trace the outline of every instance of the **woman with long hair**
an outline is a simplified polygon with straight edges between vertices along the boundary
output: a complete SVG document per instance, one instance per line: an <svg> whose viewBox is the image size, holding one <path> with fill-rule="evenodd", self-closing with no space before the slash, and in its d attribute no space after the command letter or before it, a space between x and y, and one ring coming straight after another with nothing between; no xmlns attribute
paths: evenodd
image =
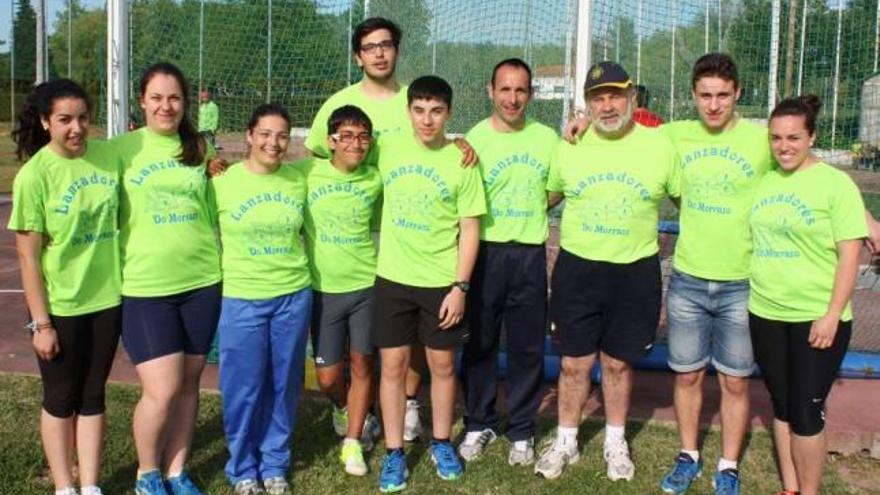
<svg viewBox="0 0 880 495"><path fill-rule="evenodd" d="M122 271L123 319L122 341L142 384L142 395L134 411L133 430L138 459L138 469L135 490L138 495L202 495L184 469L190 450L199 403L199 382L216 329L221 298L219 253L209 206L205 160L213 151L196 130L189 116L190 89L182 72L172 64L162 62L151 65L144 71L139 84L139 101L146 125L112 140L123 160L122 192L120 210L120 236Z"/></svg>
<svg viewBox="0 0 880 495"><path fill-rule="evenodd" d="M749 299L750 329L755 358L771 396L774 413L774 441L785 494L813 495L819 493L826 451L824 411L825 402L848 346L852 329L850 300L857 276L859 249L868 232L863 202L857 186L847 174L824 162L810 151L816 139L816 122L821 103L816 96L802 96L781 101L771 113L769 124L770 146L779 167L767 173L758 186L749 220L753 239Z"/></svg>
<svg viewBox="0 0 880 495"><path fill-rule="evenodd" d="M71 80L59 79L36 86L25 102L13 134L19 159L27 161L16 176L13 188L13 206L8 228L14 230L24 291L31 322L29 326L43 384L43 393L40 429L44 448L57 495L75 495L72 459L76 455L81 492L85 495L102 494L98 485L105 426L105 386L118 343L120 330L120 279L117 222L119 198L119 159L113 148L106 142L87 140L92 106L85 91Z"/></svg>

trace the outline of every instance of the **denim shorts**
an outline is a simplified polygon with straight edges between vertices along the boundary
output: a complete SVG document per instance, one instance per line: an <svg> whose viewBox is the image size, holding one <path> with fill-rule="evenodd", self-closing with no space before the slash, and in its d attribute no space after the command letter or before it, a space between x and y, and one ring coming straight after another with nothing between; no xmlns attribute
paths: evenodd
<svg viewBox="0 0 880 495"><path fill-rule="evenodd" d="M690 372L702 369L710 363L720 372L730 376L741 377L749 376L755 367L749 331L748 306L749 285L747 280L723 281L713 281L691 276L674 270L670 278L667 296L667 312L669 351L668 365L676 372Z"/></svg>

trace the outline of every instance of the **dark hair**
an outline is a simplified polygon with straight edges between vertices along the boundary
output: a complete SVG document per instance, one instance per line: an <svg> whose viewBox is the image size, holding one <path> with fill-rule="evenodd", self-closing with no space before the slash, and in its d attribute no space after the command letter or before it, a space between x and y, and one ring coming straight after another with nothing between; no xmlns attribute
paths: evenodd
<svg viewBox="0 0 880 495"><path fill-rule="evenodd" d="M167 62L158 62L146 68L140 77L139 96L143 99L148 84L156 74L162 74L174 77L181 88L183 99L183 115L178 130L182 148L180 155L176 158L185 165L196 166L204 161L207 145L203 137L198 133L189 116L190 96L190 87L181 70L176 66Z"/></svg>
<svg viewBox="0 0 880 495"><path fill-rule="evenodd" d="M289 129L290 125L290 117L288 112L282 105L275 103L266 103L258 106L254 109L247 123L247 131L253 131L260 119L266 116L278 116L285 120Z"/></svg>
<svg viewBox="0 0 880 495"><path fill-rule="evenodd" d="M49 131L43 128L41 118L48 119L52 112L55 100L66 98L80 99L84 101L90 114L92 109L90 100L85 90L74 81L67 79L59 79L42 83L34 87L26 99L21 110L17 116L17 124L11 135L16 144L16 155L19 160L23 161L31 157L50 141Z"/></svg>
<svg viewBox="0 0 880 495"><path fill-rule="evenodd" d="M407 95L408 106L412 104L414 100L423 99L429 100L434 99L445 103L451 110L452 106L453 89L444 79L431 75L426 76L422 76L412 81L408 88Z"/></svg>
<svg viewBox="0 0 880 495"><path fill-rule="evenodd" d="M648 89L644 85L638 84L640 85L636 85L637 99L637 106L641 108L647 108L649 104L650 98L650 93Z"/></svg>
<svg viewBox="0 0 880 495"><path fill-rule="evenodd" d="M491 84L494 89L495 85L495 80L498 70L503 67L509 67L520 68L526 71L528 75L528 86L530 93L532 89L532 70L526 62L519 58L514 58L505 59L496 64L492 73Z"/></svg>
<svg viewBox="0 0 880 495"><path fill-rule="evenodd" d="M352 105L345 105L334 110L329 117L327 122L328 130L328 135L336 133L343 124L348 124L359 125L363 127L371 134L373 129L372 122L368 115L359 107Z"/></svg>
<svg viewBox="0 0 880 495"><path fill-rule="evenodd" d="M737 67L731 56L725 53L707 53L699 58L694 64L692 74L692 89L695 89L698 81L705 77L717 77L727 81L732 81L735 88L739 88L739 81Z"/></svg>
<svg viewBox="0 0 880 495"><path fill-rule="evenodd" d="M770 118L771 122L774 118L786 116L802 116L805 121L805 127L811 135L815 134L816 126L816 121L822 105L821 99L815 95L803 95L801 96L788 98L778 103L771 113Z"/></svg>
<svg viewBox="0 0 880 495"><path fill-rule="evenodd" d="M379 17L371 17L363 21L356 26L352 34L351 41L351 46L354 53L359 53L361 48L361 40L366 36L378 30L385 29L389 31L391 35L393 44L398 49L403 35L401 29L393 22L385 18Z"/></svg>

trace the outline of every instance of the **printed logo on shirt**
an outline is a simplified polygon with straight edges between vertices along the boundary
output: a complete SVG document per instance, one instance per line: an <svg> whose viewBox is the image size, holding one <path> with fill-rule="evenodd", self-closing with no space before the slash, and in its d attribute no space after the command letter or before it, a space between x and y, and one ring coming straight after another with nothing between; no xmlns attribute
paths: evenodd
<svg viewBox="0 0 880 495"><path fill-rule="evenodd" d="M77 211L73 232L74 236L71 243L74 246L84 246L107 240L111 240L117 237L118 231L114 220L118 210L118 201L116 191L111 191L97 208L91 209L82 208Z"/></svg>
<svg viewBox="0 0 880 495"><path fill-rule="evenodd" d="M728 215L732 213L732 207L722 203L727 203L727 199L736 196L738 192L737 186L735 181L729 172L712 170L708 173L695 173L686 181L685 207L705 213Z"/></svg>
<svg viewBox="0 0 880 495"><path fill-rule="evenodd" d="M323 243L346 245L372 243L369 227L371 214L371 208L358 208L352 205L349 209L337 210L324 210L312 207L311 212L316 228L317 240Z"/></svg>
<svg viewBox="0 0 880 495"><path fill-rule="evenodd" d="M294 242L302 220L297 218L293 214L285 212L280 214L271 221L257 221L249 222L246 226L246 241L249 256L261 256L284 255L294 253Z"/></svg>
<svg viewBox="0 0 880 495"><path fill-rule="evenodd" d="M813 225L815 221L815 217L811 209L794 193L781 193L764 197L754 203L751 214L754 221L754 227L753 231L755 246L755 256L769 258L796 258L802 255L793 241L793 232L798 229Z"/></svg>
<svg viewBox="0 0 880 495"><path fill-rule="evenodd" d="M578 182L569 196L588 196L580 202L578 207L567 207L563 214L570 209L576 217L582 231L595 234L617 236L628 236L632 233L629 224L633 218L634 211L639 202L651 201L650 190L637 178L626 172L615 173L603 172L588 177Z"/></svg>
<svg viewBox="0 0 880 495"><path fill-rule="evenodd" d="M542 180L532 178L516 183L508 183L493 191L489 191L489 206L492 216L496 218L506 217L511 218L530 218L535 216L539 213L543 213L543 201L545 186Z"/></svg>
<svg viewBox="0 0 880 495"><path fill-rule="evenodd" d="M99 174L95 172L89 175L79 177L73 180L65 190L63 195L60 199L60 204L54 208L55 213L65 214L69 213L71 205L77 197L77 194L84 189L93 186L101 186L109 189L113 191L113 196L115 196L118 182L114 176L106 174Z"/></svg>
<svg viewBox="0 0 880 495"><path fill-rule="evenodd" d="M384 181L385 195L392 224L400 228L425 232L431 232L431 220L438 216L437 207L441 202L449 203L453 201L452 193L449 187L434 167L418 165L404 165L393 169L387 174ZM402 184L397 182L404 178L410 179Z"/></svg>

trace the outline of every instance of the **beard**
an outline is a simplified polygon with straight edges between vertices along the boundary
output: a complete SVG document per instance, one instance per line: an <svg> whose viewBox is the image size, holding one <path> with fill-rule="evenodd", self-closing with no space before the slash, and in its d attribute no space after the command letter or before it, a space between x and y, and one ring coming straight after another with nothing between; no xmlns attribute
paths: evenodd
<svg viewBox="0 0 880 495"><path fill-rule="evenodd" d="M632 104L628 104L623 114L618 116L616 123L612 124L607 124L590 110L588 113L591 123L596 126L597 131L602 134L613 134L617 133L628 126L631 123L634 109Z"/></svg>

